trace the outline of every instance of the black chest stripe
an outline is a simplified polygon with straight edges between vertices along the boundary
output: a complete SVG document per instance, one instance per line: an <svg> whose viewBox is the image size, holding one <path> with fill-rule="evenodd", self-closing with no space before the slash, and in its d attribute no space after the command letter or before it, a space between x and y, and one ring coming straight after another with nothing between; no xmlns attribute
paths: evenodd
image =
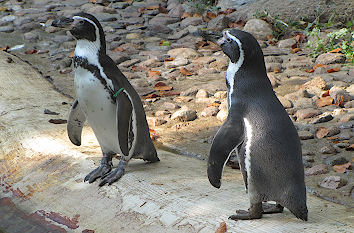
<svg viewBox="0 0 354 233"><path fill-rule="evenodd" d="M75 55L73 59L74 61L74 66L75 68L80 67L87 70L93 74L101 83L108 92L110 94L111 100L115 105L115 99L113 90L108 86L106 80L101 76L99 68L95 65L91 64L89 64L87 59L82 57L76 56Z"/></svg>

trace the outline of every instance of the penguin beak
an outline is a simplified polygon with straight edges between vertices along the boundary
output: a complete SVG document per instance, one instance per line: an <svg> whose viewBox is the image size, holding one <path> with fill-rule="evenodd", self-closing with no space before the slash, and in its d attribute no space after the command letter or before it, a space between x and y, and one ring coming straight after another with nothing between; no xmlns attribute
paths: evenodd
<svg viewBox="0 0 354 233"><path fill-rule="evenodd" d="M53 21L51 26L65 29L67 30L71 30L72 29L74 20L71 18L66 17L62 17L58 19Z"/></svg>
<svg viewBox="0 0 354 233"><path fill-rule="evenodd" d="M222 32L223 36L223 37L218 40L217 43L220 47L221 46L225 43L229 41L229 39L226 33L228 31L224 31Z"/></svg>

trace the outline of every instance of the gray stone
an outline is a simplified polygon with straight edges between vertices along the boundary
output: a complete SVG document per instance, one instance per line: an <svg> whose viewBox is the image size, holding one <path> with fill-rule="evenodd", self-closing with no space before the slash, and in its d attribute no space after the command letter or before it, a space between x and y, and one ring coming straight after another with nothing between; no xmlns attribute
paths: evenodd
<svg viewBox="0 0 354 233"><path fill-rule="evenodd" d="M184 10L181 4L175 4L175 6L173 8L169 10L168 15L171 17L177 17L175 18L179 17L178 18L182 17L182 16L184 12Z"/></svg>
<svg viewBox="0 0 354 233"><path fill-rule="evenodd" d="M344 164L348 162L348 160L342 156L338 155L336 156L331 156L324 159L323 163L330 166L339 165L340 165Z"/></svg>
<svg viewBox="0 0 354 233"><path fill-rule="evenodd" d="M196 94L196 98L207 98L211 95L204 89L200 89Z"/></svg>
<svg viewBox="0 0 354 233"><path fill-rule="evenodd" d="M175 68L180 66L184 66L188 64L189 63L188 59L182 58L178 57L180 58L174 59L176 60L166 62L164 63L166 68Z"/></svg>
<svg viewBox="0 0 354 233"><path fill-rule="evenodd" d="M327 122L333 119L334 117L330 114L326 113L321 115L320 114L319 118L316 119L311 122L313 124L315 124Z"/></svg>
<svg viewBox="0 0 354 233"><path fill-rule="evenodd" d="M188 33L188 30L184 29L185 30L181 30L169 36L168 35L168 39L175 40L177 40L187 35L188 35L189 31Z"/></svg>
<svg viewBox="0 0 354 233"><path fill-rule="evenodd" d="M208 22L208 28L213 29L223 30L224 29L230 27L228 26L229 22L231 22L229 18L226 15L222 14L221 14L216 17L212 19Z"/></svg>
<svg viewBox="0 0 354 233"><path fill-rule="evenodd" d="M158 14L158 15L151 19L149 22L150 25L158 25L165 26L169 24L175 23L179 21L179 18L175 17L171 17L167 15L163 14Z"/></svg>
<svg viewBox="0 0 354 233"><path fill-rule="evenodd" d="M191 110L182 108L183 109L179 110L172 114L171 118L172 120L185 121L192 121L196 119L197 117L196 111L195 110Z"/></svg>
<svg viewBox="0 0 354 233"><path fill-rule="evenodd" d="M325 178L318 184L321 186L321 187L329 189L333 189L334 190L342 187L346 185L347 183L348 182L339 176L330 176Z"/></svg>
<svg viewBox="0 0 354 233"><path fill-rule="evenodd" d="M289 48L296 43L296 40L294 38L290 38L288 39L280 40L278 43L278 47L281 48Z"/></svg>
<svg viewBox="0 0 354 233"><path fill-rule="evenodd" d="M117 65L128 60L129 60L129 58L125 53L117 52L112 52L108 54Z"/></svg>
<svg viewBox="0 0 354 233"><path fill-rule="evenodd" d="M154 127L159 126L168 122L164 119L157 117L146 117L147 121L149 125L150 126Z"/></svg>
<svg viewBox="0 0 354 233"><path fill-rule="evenodd" d="M166 110L172 110L180 108L181 107L177 105L177 104L169 102L166 102L162 104L161 109Z"/></svg>
<svg viewBox="0 0 354 233"><path fill-rule="evenodd" d="M234 9L246 4L256 1L254 0L219 0L217 6L221 8L221 10L225 10L229 8L230 8Z"/></svg>
<svg viewBox="0 0 354 233"><path fill-rule="evenodd" d="M322 111L311 108L307 108L309 109L301 109L296 112L296 115L297 119L304 119L313 117L318 115L322 113L320 112Z"/></svg>
<svg viewBox="0 0 354 233"><path fill-rule="evenodd" d="M331 96L335 101L335 103L341 103L343 104L347 102L352 100L352 97L347 91L340 87L334 86L329 90L330 97Z"/></svg>
<svg viewBox="0 0 354 233"><path fill-rule="evenodd" d="M312 68L314 64L311 59L305 56L294 56L296 57L292 57L290 61L288 63L284 63L283 66L288 69L300 68L305 69L310 69Z"/></svg>
<svg viewBox="0 0 354 233"><path fill-rule="evenodd" d="M319 151L320 153L325 154L334 154L338 153L336 149L330 144L326 145L320 148Z"/></svg>
<svg viewBox="0 0 354 233"><path fill-rule="evenodd" d="M261 40L267 40L267 35L272 35L272 29L270 25L266 22L262 20L258 19L252 19L248 21L244 27L243 30L252 34L256 39Z"/></svg>
<svg viewBox="0 0 354 233"><path fill-rule="evenodd" d="M126 68L134 65L140 62L142 60L138 59L130 59L132 60L128 60L123 62L118 65L121 67L122 67Z"/></svg>
<svg viewBox="0 0 354 233"><path fill-rule="evenodd" d="M9 26L0 26L0 32L10 33L14 31L14 27L11 25L7 25Z"/></svg>
<svg viewBox="0 0 354 233"><path fill-rule="evenodd" d="M12 15L8 15L3 17L0 19L0 21L7 22L12 22L16 20L18 18L16 16Z"/></svg>
<svg viewBox="0 0 354 233"><path fill-rule="evenodd" d="M204 117L208 117L217 115L217 114L219 111L218 107L212 106L206 108L201 112L200 116Z"/></svg>
<svg viewBox="0 0 354 233"><path fill-rule="evenodd" d="M181 28L185 28L190 25L195 25L193 26L199 25L203 23L203 21L201 17L190 17L183 19L180 24Z"/></svg>
<svg viewBox="0 0 354 233"><path fill-rule="evenodd" d="M313 133L312 133L308 131L300 130L302 131L298 131L299 138L302 140L304 140L313 139L314 137Z"/></svg>
<svg viewBox="0 0 354 233"><path fill-rule="evenodd" d="M329 170L327 166L323 164L318 164L320 165L316 165L310 168L305 170L305 174L306 176L310 176L322 174L325 174L329 172Z"/></svg>
<svg viewBox="0 0 354 233"><path fill-rule="evenodd" d="M346 56L340 53L325 53L320 55L319 55L316 60L316 64L325 64L325 65L337 63L344 63L346 59Z"/></svg>
<svg viewBox="0 0 354 233"><path fill-rule="evenodd" d="M37 33L31 32L26 32L28 33L24 33L24 38L25 40L34 41L39 39L39 35Z"/></svg>
<svg viewBox="0 0 354 233"><path fill-rule="evenodd" d="M200 56L200 52L199 54L196 50L189 48L175 48L177 49L172 49L168 51L168 55L171 57L175 58L179 57L187 59L195 58Z"/></svg>

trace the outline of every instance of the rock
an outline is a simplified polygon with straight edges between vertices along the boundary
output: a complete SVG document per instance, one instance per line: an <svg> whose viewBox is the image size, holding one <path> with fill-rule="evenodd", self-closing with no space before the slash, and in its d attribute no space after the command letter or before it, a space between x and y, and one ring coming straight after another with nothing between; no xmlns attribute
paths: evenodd
<svg viewBox="0 0 354 233"><path fill-rule="evenodd" d="M332 115L328 113L325 113L321 115L319 117L310 123L315 124L327 122L333 119L333 116Z"/></svg>
<svg viewBox="0 0 354 233"><path fill-rule="evenodd" d="M337 151L331 144L327 144L329 145L326 145L320 148L319 151L320 153L325 154L336 154L337 152Z"/></svg>
<svg viewBox="0 0 354 233"><path fill-rule="evenodd" d="M288 39L280 40L278 43L278 47L281 48L289 48L296 43L296 40L294 38L290 38Z"/></svg>
<svg viewBox="0 0 354 233"><path fill-rule="evenodd" d="M318 115L321 114L321 111L311 108L306 108L308 109L301 109L296 112L296 115L297 119L305 119L313 117Z"/></svg>
<svg viewBox="0 0 354 233"><path fill-rule="evenodd" d="M349 122L342 123L338 125L338 128L343 129L347 129L354 128L354 121L347 121Z"/></svg>
<svg viewBox="0 0 354 233"><path fill-rule="evenodd" d="M182 17L182 16L184 12L184 10L181 4L177 3L179 4L176 4L173 8L169 10L168 14L170 17L174 17L178 18Z"/></svg>
<svg viewBox="0 0 354 233"><path fill-rule="evenodd" d="M314 136L311 132L302 130L300 131L298 131L299 138L302 140L304 140L313 139L314 137Z"/></svg>
<svg viewBox="0 0 354 233"><path fill-rule="evenodd" d="M270 81L273 88L277 87L278 85L279 87L279 80L274 76L275 75L271 73L267 73L267 75Z"/></svg>
<svg viewBox="0 0 354 233"><path fill-rule="evenodd" d="M222 14L221 14L216 17L212 19L208 22L208 28L213 29L217 29L222 31L224 29L230 27L228 26L229 22L231 22L229 18L226 15Z"/></svg>
<svg viewBox="0 0 354 233"><path fill-rule="evenodd" d="M196 98L207 98L211 95L204 89L200 89L196 94Z"/></svg>
<svg viewBox="0 0 354 233"><path fill-rule="evenodd" d="M305 174L306 176L310 176L322 174L325 174L329 172L329 170L327 166L323 164L318 164L320 165L316 165L310 168L305 170Z"/></svg>
<svg viewBox="0 0 354 233"><path fill-rule="evenodd" d="M217 115L217 119L220 121L225 121L227 118L228 114L228 110L226 109L220 109L220 110Z"/></svg>
<svg viewBox="0 0 354 233"><path fill-rule="evenodd" d="M138 33L130 33L126 35L126 39L129 40L136 40L140 38L140 34Z"/></svg>
<svg viewBox="0 0 354 233"><path fill-rule="evenodd" d="M197 26L195 25L199 25L203 23L203 21L201 17L188 17L184 19L183 19L180 24L181 29L182 28L185 28L190 25Z"/></svg>
<svg viewBox="0 0 354 233"><path fill-rule="evenodd" d="M199 57L193 60L192 62L196 64L204 65L209 64L212 62L213 62L217 59L215 57L205 56L201 57Z"/></svg>
<svg viewBox="0 0 354 233"><path fill-rule="evenodd" d="M154 127L159 126L166 123L167 121L164 119L162 119L158 117L146 117L147 121L149 125L150 126Z"/></svg>
<svg viewBox="0 0 354 233"><path fill-rule="evenodd" d="M217 115L217 114L219 111L218 107L212 106L206 108L201 112L200 116L204 117L208 117Z"/></svg>
<svg viewBox="0 0 354 233"><path fill-rule="evenodd" d="M188 35L189 31L188 33L188 30L184 29L185 30L181 30L173 34L168 36L168 39L173 40L177 40L187 35Z"/></svg>
<svg viewBox="0 0 354 233"><path fill-rule="evenodd" d="M24 38L25 40L34 41L39 39L39 35L33 32L26 32L28 33L24 33Z"/></svg>
<svg viewBox="0 0 354 233"><path fill-rule="evenodd" d="M326 90L327 84L322 77L318 76L313 77L310 81L309 81L302 85L301 88L306 89L310 89L314 87L316 87L322 90Z"/></svg>
<svg viewBox="0 0 354 233"><path fill-rule="evenodd" d="M344 63L346 59L345 55L340 53L325 53L320 55L319 55L316 60L316 64L323 64L325 65L337 63Z"/></svg>
<svg viewBox="0 0 354 233"><path fill-rule="evenodd" d="M303 56L294 56L296 57L292 57L290 61L287 63L283 63L284 66L288 69L293 69L297 68L306 69L311 69L313 66L314 65L312 61L309 57Z"/></svg>
<svg viewBox="0 0 354 233"><path fill-rule="evenodd" d="M287 99L281 96L278 96L278 98L281 103L285 109L290 108L294 107L293 106L291 102Z"/></svg>
<svg viewBox="0 0 354 233"><path fill-rule="evenodd" d="M130 59L129 58L125 53L117 52L113 52L108 54L117 65L126 61Z"/></svg>
<svg viewBox="0 0 354 233"><path fill-rule="evenodd" d="M130 59L132 60L128 60L121 63L118 65L121 67L127 68L136 64L140 62L140 59Z"/></svg>
<svg viewBox="0 0 354 233"><path fill-rule="evenodd" d="M344 164L348 162L348 160L342 156L338 155L336 156L331 156L324 159L323 163L330 166L339 165L340 165Z"/></svg>
<svg viewBox="0 0 354 233"><path fill-rule="evenodd" d="M213 98L198 98L194 101L197 103L199 103L212 104L217 102L219 101Z"/></svg>
<svg viewBox="0 0 354 233"><path fill-rule="evenodd" d="M197 94L195 93L197 93L199 89L196 87L192 87L186 90L181 92L180 95L181 96L193 96Z"/></svg>
<svg viewBox="0 0 354 233"><path fill-rule="evenodd" d="M219 72L215 69L211 68L202 68L198 70L197 71L198 76L202 77L212 74L218 73Z"/></svg>
<svg viewBox="0 0 354 233"><path fill-rule="evenodd" d="M156 58L151 58L149 59L148 59L140 63L139 65L143 67L155 68L161 66L161 62Z"/></svg>
<svg viewBox="0 0 354 233"><path fill-rule="evenodd" d="M218 71L225 71L227 68L229 63L229 59L226 57L220 57L222 58L217 58L216 61L213 62L209 64L209 68L214 68Z"/></svg>
<svg viewBox="0 0 354 233"><path fill-rule="evenodd" d="M169 61L164 63L166 68L171 69L169 68L174 68L187 65L189 63L188 59L182 58L178 58L172 61Z"/></svg>
<svg viewBox="0 0 354 233"><path fill-rule="evenodd" d="M329 95L333 98L336 104L343 105L347 102L352 100L352 96L345 90L343 88L335 86L333 86L329 91Z"/></svg>
<svg viewBox="0 0 354 233"><path fill-rule="evenodd" d="M225 99L227 96L227 91L219 91L215 93L214 96L215 98L220 99Z"/></svg>
<svg viewBox="0 0 354 233"><path fill-rule="evenodd" d="M282 68L282 64L278 63L266 63L266 68L267 72L280 72Z"/></svg>
<svg viewBox="0 0 354 233"><path fill-rule="evenodd" d="M347 183L348 182L339 176L330 176L323 179L319 184L321 187L329 189L337 189L342 187L346 185Z"/></svg>
<svg viewBox="0 0 354 233"><path fill-rule="evenodd" d="M350 101L344 104L344 107L347 108L354 108L354 100L353 100L351 101Z"/></svg>
<svg viewBox="0 0 354 233"><path fill-rule="evenodd" d="M11 25L7 25L9 26L0 26L0 32L10 33L14 31L14 27Z"/></svg>
<svg viewBox="0 0 354 233"><path fill-rule="evenodd" d="M166 25L175 23L179 21L179 18L175 17L171 17L165 14L158 14L149 21L149 24L152 25L157 25L166 26Z"/></svg>
<svg viewBox="0 0 354 233"><path fill-rule="evenodd" d="M158 110L160 111L156 111L154 115L157 117L161 117L170 115L171 113L167 110ZM167 103L166 101L165 103ZM171 104L173 104L172 102Z"/></svg>
<svg viewBox="0 0 354 233"><path fill-rule="evenodd" d="M172 114L171 118L172 120L185 121L192 121L196 119L197 117L196 111L194 110L185 109L181 108L183 109L179 110Z"/></svg>
<svg viewBox="0 0 354 233"><path fill-rule="evenodd" d="M338 134L340 133L339 127L338 129L336 126L332 126L328 128L324 127L319 127L316 132L317 139L318 138L330 137Z"/></svg>
<svg viewBox="0 0 354 233"><path fill-rule="evenodd" d="M341 133L337 135L339 141L340 140L350 140L353 136L354 138L354 131L344 130L346 131L341 131Z"/></svg>
<svg viewBox="0 0 354 233"><path fill-rule="evenodd" d="M267 35L272 35L272 29L270 25L266 22L262 20L258 19L252 19L248 21L244 27L243 30L250 33L258 40L267 40Z"/></svg>
<svg viewBox="0 0 354 233"><path fill-rule="evenodd" d="M168 55L176 59L179 57L186 59L192 59L200 56L200 55L196 50L189 48L175 48L177 49L172 49L168 51Z"/></svg>
<svg viewBox="0 0 354 233"><path fill-rule="evenodd" d="M167 110L172 110L180 108L181 107L177 105L177 104L169 102L165 102L161 107L162 109Z"/></svg>
<svg viewBox="0 0 354 233"><path fill-rule="evenodd" d="M174 102L181 103L186 103L191 101L192 99L193 101L193 98L188 96L177 96L179 97L175 97L173 100Z"/></svg>
<svg viewBox="0 0 354 233"><path fill-rule="evenodd" d="M354 114L347 114L343 116L342 116L339 121L342 122L348 122L354 120Z"/></svg>

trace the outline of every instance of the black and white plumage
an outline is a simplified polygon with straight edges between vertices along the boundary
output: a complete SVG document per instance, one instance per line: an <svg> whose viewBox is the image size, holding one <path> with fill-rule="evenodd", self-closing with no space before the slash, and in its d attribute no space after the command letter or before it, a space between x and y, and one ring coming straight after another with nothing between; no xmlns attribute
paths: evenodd
<svg viewBox="0 0 354 233"><path fill-rule="evenodd" d="M102 150L103 154L101 165L86 176L85 181L93 182L98 178L102 179L99 185L111 184L119 179L124 173L125 168L131 158L141 158L150 162L155 162L159 161L155 148L150 138L149 130L144 110L139 96L135 90L113 61L106 53L106 46L104 32L101 25L95 17L89 14L83 13L79 13L70 18L60 19L54 22L52 26L64 27L70 30L71 34L76 38L77 42L73 58L75 70L75 84L77 97L71 109L69 116L67 131L70 139L75 145L81 145L81 134L83 125L86 119L93 130ZM116 154L120 154L121 158L118 167L112 171L112 157Z"/></svg>
<svg viewBox="0 0 354 233"><path fill-rule="evenodd" d="M256 39L250 34L240 30L233 29L223 32L223 38L218 41L223 51L230 59L226 77L228 89L228 117L215 136L211 147L207 172L210 183L218 189L221 185L222 171L228 158L233 150L237 152L241 170L250 200L250 206L249 211L237 211L236 215L229 216L232 219L252 219L261 218L263 213L278 213L283 211L283 207L288 208L296 217L306 221L308 216L306 201L306 189L304 181L304 170L302 160L301 144L296 130L291 120L275 94L267 75L262 51ZM262 203L267 201L274 201L278 204Z"/></svg>

